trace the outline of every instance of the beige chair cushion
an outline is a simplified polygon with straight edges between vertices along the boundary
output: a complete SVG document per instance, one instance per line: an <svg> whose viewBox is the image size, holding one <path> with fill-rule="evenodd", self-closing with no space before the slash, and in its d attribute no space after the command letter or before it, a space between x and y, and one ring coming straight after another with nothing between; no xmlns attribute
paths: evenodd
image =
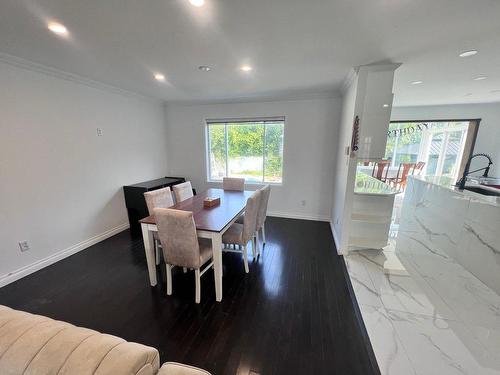
<svg viewBox="0 0 500 375"><path fill-rule="evenodd" d="M241 244L242 242L243 224L238 223L234 223L229 227L223 235L222 240L223 243L230 244Z"/></svg>
<svg viewBox="0 0 500 375"><path fill-rule="evenodd" d="M245 214L243 218L243 224L237 223L233 223L223 235L222 242L228 244L235 244L246 245L250 239L252 239L256 230L256 223L258 210L261 194L262 193L257 189L247 201L245 208Z"/></svg>
<svg viewBox="0 0 500 375"><path fill-rule="evenodd" d="M245 213L243 225L242 241L244 245L251 239L252 239L256 230L257 217L261 196L262 195L260 190L256 190L252 195L247 201L245 208Z"/></svg>
<svg viewBox="0 0 500 375"><path fill-rule="evenodd" d="M193 197L193 195L192 186L190 181L188 181L183 183L179 184L173 186L172 189L174 193L175 199L177 203L185 200L189 198Z"/></svg>
<svg viewBox="0 0 500 375"><path fill-rule="evenodd" d="M156 208L155 215L158 233L162 246L165 261L167 264L197 269L201 267L204 263L212 257L211 240L205 241L198 239L192 212L179 210Z"/></svg>
<svg viewBox="0 0 500 375"><path fill-rule="evenodd" d="M174 205L174 202L172 197L172 193L170 187L159 189L147 192L144 193L145 200L148 208L149 215L154 215L154 208L168 208Z"/></svg>
<svg viewBox="0 0 500 375"><path fill-rule="evenodd" d="M204 370L190 366L173 362L168 362L163 365L158 374L159 375L211 375L210 373Z"/></svg>
<svg viewBox="0 0 500 375"><path fill-rule="evenodd" d="M243 191L244 189L245 179L243 178L223 177L223 189L226 190L239 191Z"/></svg>
<svg viewBox="0 0 500 375"><path fill-rule="evenodd" d="M257 230L261 228L263 225L266 219L268 203L269 198L271 190L271 189L270 185L267 185L260 189L261 193L261 194L258 211L257 216L256 226Z"/></svg>
<svg viewBox="0 0 500 375"><path fill-rule="evenodd" d="M76 327L70 324L45 317L14 310L4 306L0 306L0 374L5 375L108 375L153 375L157 373L159 366L159 355L156 349L136 343L130 343L118 337L107 335L88 329Z"/></svg>

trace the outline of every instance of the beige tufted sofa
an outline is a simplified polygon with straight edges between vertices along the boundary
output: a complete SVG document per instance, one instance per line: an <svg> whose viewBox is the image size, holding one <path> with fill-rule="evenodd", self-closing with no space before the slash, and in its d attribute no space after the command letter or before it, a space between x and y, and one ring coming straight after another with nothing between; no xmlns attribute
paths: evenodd
<svg viewBox="0 0 500 375"><path fill-rule="evenodd" d="M135 343L128 342L120 338L84 328L80 328L64 322L55 320L42 316L19 311L0 305L0 375L9 375L133 375L210 375L207 371L176 363L166 363L159 370L159 352L154 348Z"/></svg>

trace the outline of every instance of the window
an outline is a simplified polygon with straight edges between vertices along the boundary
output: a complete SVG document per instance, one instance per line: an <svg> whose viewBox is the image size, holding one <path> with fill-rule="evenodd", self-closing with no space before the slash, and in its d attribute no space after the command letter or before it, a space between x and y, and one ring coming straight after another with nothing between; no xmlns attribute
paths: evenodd
<svg viewBox="0 0 500 375"><path fill-rule="evenodd" d="M467 136L469 123L468 121L439 121L437 122L393 122L390 124L386 149L386 158L391 160L391 167L396 168L402 163L423 161L425 164L422 174L428 175L445 176L456 178L458 174Z"/></svg>
<svg viewBox="0 0 500 375"><path fill-rule="evenodd" d="M282 183L283 150L284 118L273 118L269 119L243 120L207 120L207 149L208 179L212 181L221 181L223 177L243 177L249 182L264 183Z"/></svg>

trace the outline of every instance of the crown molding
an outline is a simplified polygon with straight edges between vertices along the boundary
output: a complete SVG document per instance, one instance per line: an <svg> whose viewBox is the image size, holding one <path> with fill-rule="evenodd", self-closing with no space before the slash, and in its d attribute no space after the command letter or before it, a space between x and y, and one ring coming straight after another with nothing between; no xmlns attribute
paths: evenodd
<svg viewBox="0 0 500 375"><path fill-rule="evenodd" d="M151 97L131 91L90 79L79 75L41 64L12 55L0 52L0 62L8 65L60 79L87 86L96 89L116 94L149 102L162 103L163 100Z"/></svg>
<svg viewBox="0 0 500 375"><path fill-rule="evenodd" d="M187 106L194 105L207 105L226 104L249 103L281 102L288 101L314 100L317 99L332 99L340 97L339 92L335 90L324 91L301 93L296 93L269 95L253 96L229 98L210 99L188 100L170 100L165 102L166 105L183 105Z"/></svg>

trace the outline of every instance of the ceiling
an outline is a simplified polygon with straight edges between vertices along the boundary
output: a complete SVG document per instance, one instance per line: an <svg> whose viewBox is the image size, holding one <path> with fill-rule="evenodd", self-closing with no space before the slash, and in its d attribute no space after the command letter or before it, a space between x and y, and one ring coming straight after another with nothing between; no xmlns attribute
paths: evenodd
<svg viewBox="0 0 500 375"><path fill-rule="evenodd" d="M339 90L351 67L370 63L390 61L404 63L395 73L395 105L421 105L500 101L500 78L500 0L207 0L203 7L194 7L186 0L0 0L0 53L8 54L134 92L168 101L212 101L251 98L302 96ZM47 22L54 20L64 23L70 34L66 39L47 31ZM459 58L458 53L470 49L480 50L475 57ZM155 81L153 75L157 72L163 73L167 80L163 83ZM247 74L238 69L243 64L249 64L255 69ZM198 71L200 64L212 67L210 72ZM488 76L487 80L473 81L479 75ZM423 81L422 85L410 85L415 80Z"/></svg>

